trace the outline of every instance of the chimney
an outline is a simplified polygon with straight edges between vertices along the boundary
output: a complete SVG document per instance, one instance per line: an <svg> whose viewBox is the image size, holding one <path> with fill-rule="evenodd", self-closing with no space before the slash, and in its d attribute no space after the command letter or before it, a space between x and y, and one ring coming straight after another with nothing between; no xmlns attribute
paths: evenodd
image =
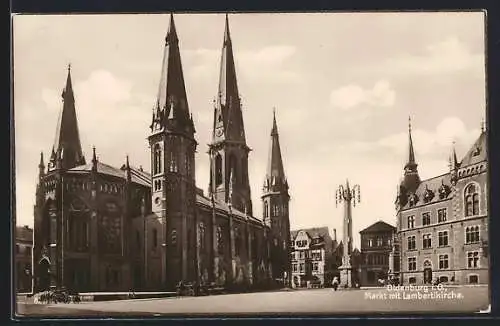
<svg viewBox="0 0 500 326"><path fill-rule="evenodd" d="M336 229L334 227L333 232L333 240L336 241L337 241Z"/></svg>

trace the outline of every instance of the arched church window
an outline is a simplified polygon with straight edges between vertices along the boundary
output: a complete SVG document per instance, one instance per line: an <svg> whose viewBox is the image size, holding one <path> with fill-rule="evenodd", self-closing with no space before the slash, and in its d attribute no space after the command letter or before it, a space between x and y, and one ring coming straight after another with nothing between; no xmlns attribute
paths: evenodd
<svg viewBox="0 0 500 326"><path fill-rule="evenodd" d="M199 248L203 250L204 249L205 239L205 227L203 222L200 222L198 226L198 244Z"/></svg>
<svg viewBox="0 0 500 326"><path fill-rule="evenodd" d="M224 243L222 227L221 226L217 226L216 233L217 244L217 248L219 253L223 253Z"/></svg>
<svg viewBox="0 0 500 326"><path fill-rule="evenodd" d="M241 240L241 236L240 231L238 227L236 227L234 231L235 239L235 252L236 256L238 256L240 255L241 245L242 245Z"/></svg>
<svg viewBox="0 0 500 326"><path fill-rule="evenodd" d="M170 156L170 162L169 171L172 172L177 173L178 171L178 167L177 156L175 152L173 151L171 151Z"/></svg>
<svg viewBox="0 0 500 326"><path fill-rule="evenodd" d="M264 202L264 210L263 214L266 219L268 217L268 213L269 207L268 202Z"/></svg>
<svg viewBox="0 0 500 326"><path fill-rule="evenodd" d="M239 183L239 172L236 165L237 165L236 158L233 153L232 155L231 153L229 160L229 169L230 167L229 173L234 174L232 177L235 183Z"/></svg>
<svg viewBox="0 0 500 326"><path fill-rule="evenodd" d="M244 156L241 160L241 179L242 183L247 183L248 181L248 175L247 173L248 171L246 158Z"/></svg>
<svg viewBox="0 0 500 326"><path fill-rule="evenodd" d="M185 155L185 170L186 176L188 176L189 177L191 173L191 167L189 155L187 152Z"/></svg>
<svg viewBox="0 0 500 326"><path fill-rule="evenodd" d="M470 216L479 215L479 190L476 184L469 184L465 189L465 216Z"/></svg>
<svg viewBox="0 0 500 326"><path fill-rule="evenodd" d="M219 186L221 183L222 185L222 158L220 154L217 154L215 158L215 180L216 186Z"/></svg>
<svg viewBox="0 0 500 326"><path fill-rule="evenodd" d="M161 172L161 160L162 152L161 148L159 144L156 144L154 147L153 169L153 174L160 174Z"/></svg>

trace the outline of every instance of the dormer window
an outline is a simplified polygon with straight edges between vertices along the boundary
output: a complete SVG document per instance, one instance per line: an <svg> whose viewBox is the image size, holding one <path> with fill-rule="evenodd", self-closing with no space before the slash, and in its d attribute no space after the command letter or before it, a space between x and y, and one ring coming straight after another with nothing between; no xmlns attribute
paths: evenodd
<svg viewBox="0 0 500 326"><path fill-rule="evenodd" d="M442 199L446 198L450 193L451 192L450 187L444 184L443 183L439 189L439 198Z"/></svg>
<svg viewBox="0 0 500 326"><path fill-rule="evenodd" d="M410 195L409 200L409 202L410 206L414 206L418 201L418 195L414 193L415 194Z"/></svg>
<svg viewBox="0 0 500 326"><path fill-rule="evenodd" d="M426 188L424 195L424 202L428 203L429 202L434 198L434 192L431 190L427 188L427 185Z"/></svg>
<svg viewBox="0 0 500 326"><path fill-rule="evenodd" d="M473 153L472 154L473 158L475 156L477 156L481 153L481 149L480 147L476 147Z"/></svg>

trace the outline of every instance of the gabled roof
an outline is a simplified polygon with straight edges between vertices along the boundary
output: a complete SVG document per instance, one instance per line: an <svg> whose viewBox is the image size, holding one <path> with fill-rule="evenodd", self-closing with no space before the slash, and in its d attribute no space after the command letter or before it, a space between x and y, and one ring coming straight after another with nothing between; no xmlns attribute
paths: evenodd
<svg viewBox="0 0 500 326"><path fill-rule="evenodd" d="M301 231L305 231L307 234L311 239L318 237L330 238L328 227L318 227L314 228L302 229L296 230L292 230L291 232L291 236L292 240L296 238L297 234Z"/></svg>
<svg viewBox="0 0 500 326"><path fill-rule="evenodd" d="M380 232L391 231L395 231L396 229L397 228L385 222L380 220L371 225L364 229L359 232L360 234L365 233Z"/></svg>
<svg viewBox="0 0 500 326"><path fill-rule="evenodd" d="M486 131L482 131L479 137L463 158L460 164L460 168L465 167L471 165L487 160L487 136Z"/></svg>

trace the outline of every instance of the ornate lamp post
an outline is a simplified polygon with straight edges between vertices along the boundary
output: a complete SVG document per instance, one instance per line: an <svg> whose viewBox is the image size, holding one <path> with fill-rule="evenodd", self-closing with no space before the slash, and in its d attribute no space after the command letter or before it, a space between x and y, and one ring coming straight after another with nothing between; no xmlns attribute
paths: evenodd
<svg viewBox="0 0 500 326"><path fill-rule="evenodd" d="M336 208L339 203L344 203L343 232L343 251L342 264L339 268L341 277L340 282L341 286L349 287L353 286L351 258L352 248L352 210L351 203L355 208L356 203L360 203L360 185L355 185L351 188L347 179L346 181L346 185L340 185L336 191Z"/></svg>

